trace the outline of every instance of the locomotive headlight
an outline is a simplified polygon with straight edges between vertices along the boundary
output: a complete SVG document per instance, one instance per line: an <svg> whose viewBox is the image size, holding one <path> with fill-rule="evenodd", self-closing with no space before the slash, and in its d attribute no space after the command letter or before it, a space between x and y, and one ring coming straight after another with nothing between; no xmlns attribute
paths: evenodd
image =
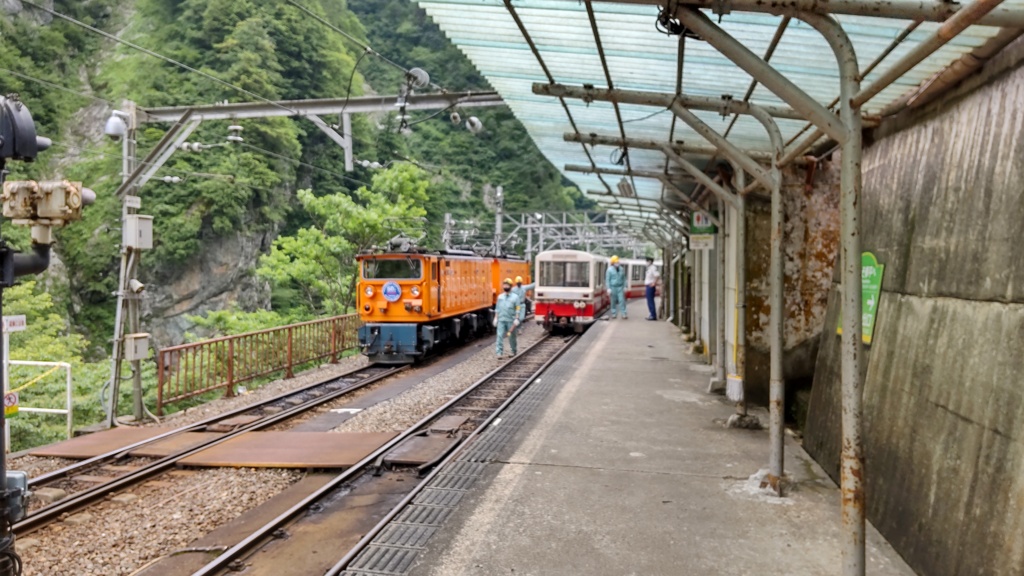
<svg viewBox="0 0 1024 576"><path fill-rule="evenodd" d="M420 295L420 290L418 286L412 286L410 291L412 296L417 297Z"/></svg>
<svg viewBox="0 0 1024 576"><path fill-rule="evenodd" d="M374 294L374 289L371 285L367 285L364 290L364 293L366 297L372 297Z"/></svg>

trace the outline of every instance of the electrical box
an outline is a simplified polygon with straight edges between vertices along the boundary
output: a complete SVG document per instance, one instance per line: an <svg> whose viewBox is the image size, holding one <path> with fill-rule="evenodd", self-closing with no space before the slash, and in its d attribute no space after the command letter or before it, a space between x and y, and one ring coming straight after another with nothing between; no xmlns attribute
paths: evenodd
<svg viewBox="0 0 1024 576"><path fill-rule="evenodd" d="M129 361L144 360L148 357L149 349L149 333L136 333L134 334L126 334L124 338L124 359Z"/></svg>
<svg viewBox="0 0 1024 576"><path fill-rule="evenodd" d="M8 520L11 522L17 522L24 518L26 514L26 503L30 493L28 489L28 477L26 472L9 470L6 473L5 486L7 495L6 498L6 504L8 511Z"/></svg>
<svg viewBox="0 0 1024 576"><path fill-rule="evenodd" d="M148 215L132 214L124 216L123 239L123 247L139 250L148 250L153 248L153 217Z"/></svg>

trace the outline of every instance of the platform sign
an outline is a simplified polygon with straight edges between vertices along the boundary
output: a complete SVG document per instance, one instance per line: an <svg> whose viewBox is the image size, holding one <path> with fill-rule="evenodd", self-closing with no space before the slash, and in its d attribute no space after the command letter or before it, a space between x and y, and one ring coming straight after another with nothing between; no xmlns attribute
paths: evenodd
<svg viewBox="0 0 1024 576"><path fill-rule="evenodd" d="M23 315L17 315L13 316L2 316L3 321L2 328L3 333L11 333L25 330L27 326L26 317Z"/></svg>
<svg viewBox="0 0 1024 576"><path fill-rule="evenodd" d="M19 410L19 396L17 392L10 392L4 395L4 411L5 417L10 418L18 414Z"/></svg>
<svg viewBox="0 0 1024 576"><path fill-rule="evenodd" d="M717 227L712 223L711 216L705 212L696 211L691 214L691 220L689 244L690 250L712 250L715 246L715 235L717 232Z"/></svg>
<svg viewBox="0 0 1024 576"><path fill-rule="evenodd" d="M689 241L689 249L694 251L701 250L713 250L715 246L715 235L695 235L691 234Z"/></svg>
<svg viewBox="0 0 1024 576"><path fill-rule="evenodd" d="M872 340L881 291L882 279L885 266L879 263L873 253L865 251L862 255L862 288L861 292L862 300L862 341L866 344L871 344ZM842 335L842 315L840 309L839 322L837 333Z"/></svg>

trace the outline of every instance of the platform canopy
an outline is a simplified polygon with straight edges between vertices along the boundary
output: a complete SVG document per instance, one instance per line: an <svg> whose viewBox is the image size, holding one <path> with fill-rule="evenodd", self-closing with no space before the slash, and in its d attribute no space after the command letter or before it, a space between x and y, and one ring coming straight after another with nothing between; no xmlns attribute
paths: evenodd
<svg viewBox="0 0 1024 576"><path fill-rule="evenodd" d="M973 3L839 0L816 2L805 0L765 3L754 0L678 0L661 5L643 0L616 2L563 0L423 0L418 2L460 50L465 53L522 122L544 155L571 180L639 232L654 220L665 230L684 230L692 195L699 185L656 145L675 143L682 156L704 170L711 170L711 144L669 110L663 101L646 105L537 94L536 83L581 89L585 86L673 97L678 94L723 103L719 110L690 108L699 119L763 163L772 148L765 128L751 116L727 113L724 103L745 101L771 108L788 152L797 146L827 148L828 135L806 142L813 128L785 102L695 33L674 34L658 21L660 11L697 10L821 105L831 109L839 97L839 74L836 58L822 34L790 12L773 14L764 6L810 8L836 17L854 45L865 88L890 74L897 63L929 39L955 11L968 9ZM1010 0L1000 4L907 71L900 73L863 103L862 113L870 122L958 59L1024 23L1024 0ZM664 221L666 211L680 216L678 223ZM622 140L646 143L650 146L621 146Z"/></svg>

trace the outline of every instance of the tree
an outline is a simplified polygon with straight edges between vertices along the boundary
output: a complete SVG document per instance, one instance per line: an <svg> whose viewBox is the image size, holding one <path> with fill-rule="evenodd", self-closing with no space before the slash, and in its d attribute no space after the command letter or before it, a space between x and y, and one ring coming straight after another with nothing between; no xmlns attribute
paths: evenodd
<svg viewBox="0 0 1024 576"><path fill-rule="evenodd" d="M347 313L354 307L356 272L355 257L360 253L382 243L399 234L416 235L423 227L429 182L424 171L408 163L399 163L375 175L370 188L361 187L351 195L337 193L318 197L309 189L298 191L298 198L314 224L300 229L293 236L282 236L274 242L270 254L262 258L257 273L277 284L295 288L302 297L302 307L314 315Z"/></svg>

